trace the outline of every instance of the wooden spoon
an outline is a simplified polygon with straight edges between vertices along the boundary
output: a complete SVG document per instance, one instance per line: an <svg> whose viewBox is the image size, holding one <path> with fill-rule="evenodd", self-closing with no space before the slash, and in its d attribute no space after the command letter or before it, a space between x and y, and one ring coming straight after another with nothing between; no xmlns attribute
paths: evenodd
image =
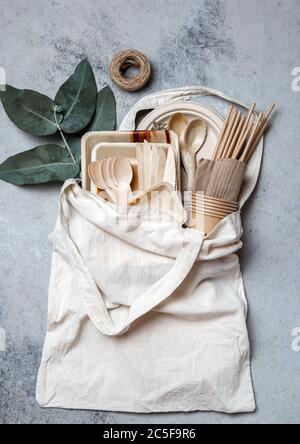
<svg viewBox="0 0 300 444"><path fill-rule="evenodd" d="M88 173L90 178L97 187L98 188L104 190L105 190L106 186L106 184L103 180L101 173L101 162L103 162L98 160L93 162L88 165Z"/></svg>
<svg viewBox="0 0 300 444"><path fill-rule="evenodd" d="M103 159L100 161L95 161L89 164L88 169L88 173L90 177L90 178L96 186L98 188L102 190L105 190L109 196L113 201L114 202L116 202L116 197L114 192L111 188L111 187L106 181L103 175L103 171L107 171L106 170L107 159Z"/></svg>
<svg viewBox="0 0 300 444"><path fill-rule="evenodd" d="M196 119L191 121L186 130L185 135L185 145L189 155L188 168L188 189L192 190L193 183L195 175L196 167L196 155L197 153L203 145L206 139L207 129L205 122L201 119Z"/></svg>
<svg viewBox="0 0 300 444"><path fill-rule="evenodd" d="M181 156L182 163L187 174L188 172L188 153L186 149L185 142L185 133L188 126L188 121L182 113L175 113L171 118L168 125L169 129L173 131L177 134L179 141L180 156Z"/></svg>
<svg viewBox="0 0 300 444"><path fill-rule="evenodd" d="M129 160L124 157L114 157L112 163L112 178L115 185L120 193L124 193L124 201L123 203L127 205L128 198L131 193L130 183L131 183L133 177L133 173L131 164L130 164Z"/></svg>
<svg viewBox="0 0 300 444"><path fill-rule="evenodd" d="M112 161L113 163L113 158L109 158L107 159L103 159L100 165L101 170L101 174L104 181L107 185L109 189L116 190L116 186L110 174L109 169L109 165Z"/></svg>

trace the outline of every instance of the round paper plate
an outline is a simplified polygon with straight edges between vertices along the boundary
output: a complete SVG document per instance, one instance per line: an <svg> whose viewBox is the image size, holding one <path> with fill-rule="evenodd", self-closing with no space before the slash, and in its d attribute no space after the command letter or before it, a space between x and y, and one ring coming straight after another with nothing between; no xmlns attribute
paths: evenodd
<svg viewBox="0 0 300 444"><path fill-rule="evenodd" d="M163 124L167 124L174 113L181 113L186 117L188 121L199 118L203 119L206 123L207 127L207 135L205 143L199 152L196 158L211 158L220 132L223 124L223 119L216 111L206 106L197 103L189 102L174 102L155 109L146 116L138 126L138 130L148 130L153 129L153 125L155 122Z"/></svg>

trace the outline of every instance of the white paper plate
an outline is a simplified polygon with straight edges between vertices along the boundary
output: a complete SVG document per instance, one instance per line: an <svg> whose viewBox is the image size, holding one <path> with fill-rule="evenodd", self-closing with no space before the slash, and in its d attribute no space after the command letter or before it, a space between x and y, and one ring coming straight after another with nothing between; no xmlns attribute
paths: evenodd
<svg viewBox="0 0 300 444"><path fill-rule="evenodd" d="M207 127L207 135L205 143L199 152L196 158L211 158L220 132L224 122L221 116L214 110L206 106L197 103L189 102L174 102L155 109L146 116L139 125L137 129L140 130L152 130L154 122L166 124L175 113L182 113L187 119L189 121L199 118L203 119L206 123Z"/></svg>

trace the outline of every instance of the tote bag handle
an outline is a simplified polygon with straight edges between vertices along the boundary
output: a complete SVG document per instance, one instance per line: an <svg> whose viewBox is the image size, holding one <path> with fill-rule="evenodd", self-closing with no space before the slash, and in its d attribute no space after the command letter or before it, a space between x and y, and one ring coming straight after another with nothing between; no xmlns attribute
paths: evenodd
<svg viewBox="0 0 300 444"><path fill-rule="evenodd" d="M200 86L192 86L188 87L185 87L160 91L146 96L141 99L132 107L124 118L119 127L122 131L135 129L135 118L138 111L154 109L162 106L168 103L186 101L196 97L207 96L214 96L236 105L246 108L248 108L248 106L242 102L217 90L211 88Z"/></svg>

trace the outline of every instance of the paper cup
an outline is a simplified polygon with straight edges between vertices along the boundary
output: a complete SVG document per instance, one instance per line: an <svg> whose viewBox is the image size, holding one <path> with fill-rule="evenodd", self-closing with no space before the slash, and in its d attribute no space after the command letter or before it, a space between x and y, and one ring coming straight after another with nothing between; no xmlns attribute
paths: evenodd
<svg viewBox="0 0 300 444"><path fill-rule="evenodd" d="M238 209L238 203L236 202L232 202L224 200L217 200L213 198L206 196L205 195L204 202L208 203L212 203L219 206L220 207L231 208L235 210Z"/></svg>
<svg viewBox="0 0 300 444"><path fill-rule="evenodd" d="M199 199L200 200L192 200L190 203L190 208L194 211L199 213L200 212L216 214L218 216L222 216L224 217L232 213L232 212L236 211L236 207L233 207L221 206L219 202L215 202L203 200Z"/></svg>
<svg viewBox="0 0 300 444"><path fill-rule="evenodd" d="M212 203L202 202L194 202L192 201L190 205L192 207L196 210L201 211L206 211L219 212L225 215L227 215L235 211L235 209L231 208L222 207L218 205Z"/></svg>
<svg viewBox="0 0 300 444"><path fill-rule="evenodd" d="M233 212L226 213L215 210L204 208L206 209L196 208L192 206L190 207L190 211L191 211L196 214L206 214L212 216L220 217L223 218L227 216Z"/></svg>
<svg viewBox="0 0 300 444"><path fill-rule="evenodd" d="M190 217L189 220L189 226L203 231L207 234L225 217L234 212L238 210L238 203L218 198L215 198L210 196L206 196L201 193L191 193L189 196L188 205Z"/></svg>
<svg viewBox="0 0 300 444"><path fill-rule="evenodd" d="M191 201L194 203L199 203L199 204L203 203L206 205L211 205L226 209L230 209L235 212L238 208L238 203L236 202L232 202L220 199L216 199L208 196L204 196L200 194L198 195L194 193L192 196Z"/></svg>
<svg viewBox="0 0 300 444"><path fill-rule="evenodd" d="M206 214L205 213L199 214L192 212L191 215L189 227L202 231L206 234L209 234L217 225L223 218L224 217L220 217Z"/></svg>

